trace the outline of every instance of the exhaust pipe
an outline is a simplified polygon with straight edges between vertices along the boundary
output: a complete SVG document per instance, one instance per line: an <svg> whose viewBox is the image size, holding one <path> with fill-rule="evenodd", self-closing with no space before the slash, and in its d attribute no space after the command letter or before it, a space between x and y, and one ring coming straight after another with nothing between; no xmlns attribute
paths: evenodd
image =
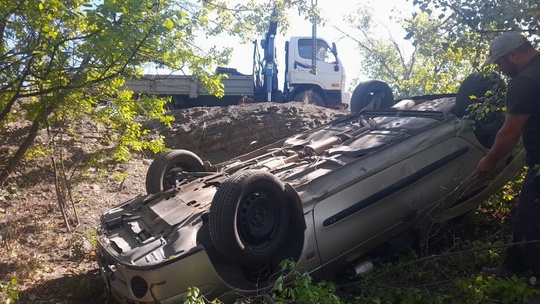
<svg viewBox="0 0 540 304"><path fill-rule="evenodd" d="M374 263L369 260L365 260L355 265L344 270L344 274L348 277L350 278L364 274L369 272L375 269Z"/></svg>

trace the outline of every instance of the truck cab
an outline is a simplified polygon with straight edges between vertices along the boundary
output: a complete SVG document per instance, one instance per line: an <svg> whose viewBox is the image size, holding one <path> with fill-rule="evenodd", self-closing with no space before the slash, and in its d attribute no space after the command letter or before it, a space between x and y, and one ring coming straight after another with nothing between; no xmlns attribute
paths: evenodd
<svg viewBox="0 0 540 304"><path fill-rule="evenodd" d="M307 36L305 37L291 37L285 46L286 65L284 84L284 92L288 100L310 103L329 108L349 108L351 95L346 89L346 74L345 69L338 56L336 45L334 43L330 44L325 40L321 38L314 39L311 37Z"/></svg>

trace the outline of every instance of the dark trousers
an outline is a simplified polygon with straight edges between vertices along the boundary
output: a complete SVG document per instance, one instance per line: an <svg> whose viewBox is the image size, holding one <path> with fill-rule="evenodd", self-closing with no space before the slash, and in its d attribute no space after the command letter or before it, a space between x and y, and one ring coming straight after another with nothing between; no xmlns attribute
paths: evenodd
<svg viewBox="0 0 540 304"><path fill-rule="evenodd" d="M537 177L535 182L535 177L538 172L538 168L529 169L523 182L517 209L514 218L514 243L526 242L525 243L513 246L508 248L505 263L508 267L517 272L524 271L531 269L536 277L540 279L540 185L540 181Z"/></svg>

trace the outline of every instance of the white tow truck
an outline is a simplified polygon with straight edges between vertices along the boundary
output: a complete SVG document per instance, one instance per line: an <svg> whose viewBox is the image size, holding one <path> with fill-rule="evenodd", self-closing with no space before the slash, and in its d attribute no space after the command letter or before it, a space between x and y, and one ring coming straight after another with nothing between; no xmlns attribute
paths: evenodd
<svg viewBox="0 0 540 304"><path fill-rule="evenodd" d="M139 79L126 79L126 88L137 94L149 94L171 97L171 108L184 108L198 106L215 106L240 104L244 102L283 102L296 101L314 104L319 106L337 109L349 108L351 93L346 90L346 75L345 70L339 58L336 45L316 36L292 37L285 44L285 66L283 90L278 90L278 71L275 41L277 30L277 22L272 21L264 39L259 40L263 52L259 51L259 41L254 41L253 62L253 72L249 75L240 74L237 69L220 67L216 68L216 74L227 74L222 80L224 88L225 97L219 98L209 92L193 75L145 75Z"/></svg>

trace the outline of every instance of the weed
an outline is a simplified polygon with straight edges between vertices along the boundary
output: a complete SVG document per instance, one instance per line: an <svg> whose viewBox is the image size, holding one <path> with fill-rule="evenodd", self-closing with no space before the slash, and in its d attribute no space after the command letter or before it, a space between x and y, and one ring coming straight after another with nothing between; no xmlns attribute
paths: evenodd
<svg viewBox="0 0 540 304"><path fill-rule="evenodd" d="M17 289L18 279L14 278L7 282L4 282L0 281L0 303L3 304L12 304L16 303L19 298L19 294Z"/></svg>
<svg viewBox="0 0 540 304"><path fill-rule="evenodd" d="M84 247L84 239L82 235L77 233L74 233L71 235L70 246L72 252L72 256L77 257L84 257L85 252Z"/></svg>
<svg viewBox="0 0 540 304"><path fill-rule="evenodd" d="M117 172L113 173L113 176L112 176L115 181L122 183L129 177L129 173L127 172Z"/></svg>
<svg viewBox="0 0 540 304"><path fill-rule="evenodd" d="M83 259L88 257L88 254L92 254L97 246L97 234L95 229L91 229L84 231L84 233L72 233L69 245L71 250L71 256L75 258Z"/></svg>
<svg viewBox="0 0 540 304"><path fill-rule="evenodd" d="M20 192L18 186L15 184L10 184L5 188L0 188L0 201L16 201L20 199Z"/></svg>
<svg viewBox="0 0 540 304"><path fill-rule="evenodd" d="M527 303L529 299L533 296L540 294L540 290L533 289L529 288L528 283L526 278L518 278L515 275L509 278L497 279L493 277L489 277L479 276L475 278L469 278L456 279L456 285L458 293L463 300L463 303L484 303L495 302L493 299L500 303Z"/></svg>
<svg viewBox="0 0 540 304"><path fill-rule="evenodd" d="M85 235L87 240L91 245L93 249L96 249L98 244L97 233L97 229L88 229L85 231Z"/></svg>
<svg viewBox="0 0 540 304"><path fill-rule="evenodd" d="M336 289L335 285L332 283L324 281L314 283L312 277L307 273L301 271L293 261L285 260L280 265L283 272L291 272L288 276L281 275L274 284L272 291L276 292L273 297L278 302L291 302L295 303L299 302L308 303L332 303L336 304L343 303L335 293ZM290 282L286 279L290 277Z"/></svg>
<svg viewBox="0 0 540 304"><path fill-rule="evenodd" d="M309 274L300 270L294 261L289 260L285 260L280 263L282 274L278 277L270 291L250 298L243 298L236 301L235 304L246 303L312 303L339 304L344 303L336 294L336 288L334 284L324 281L315 283ZM222 304L220 300L215 300L208 302L200 293L199 289L195 287L189 287L183 304L203 304L207 303L216 304Z"/></svg>
<svg viewBox="0 0 540 304"><path fill-rule="evenodd" d="M213 302L208 302L201 294L199 289L195 287L191 287L187 289L187 294L185 298L183 303L186 304L196 304L215 303L217 304L222 302L218 300L211 301Z"/></svg>

